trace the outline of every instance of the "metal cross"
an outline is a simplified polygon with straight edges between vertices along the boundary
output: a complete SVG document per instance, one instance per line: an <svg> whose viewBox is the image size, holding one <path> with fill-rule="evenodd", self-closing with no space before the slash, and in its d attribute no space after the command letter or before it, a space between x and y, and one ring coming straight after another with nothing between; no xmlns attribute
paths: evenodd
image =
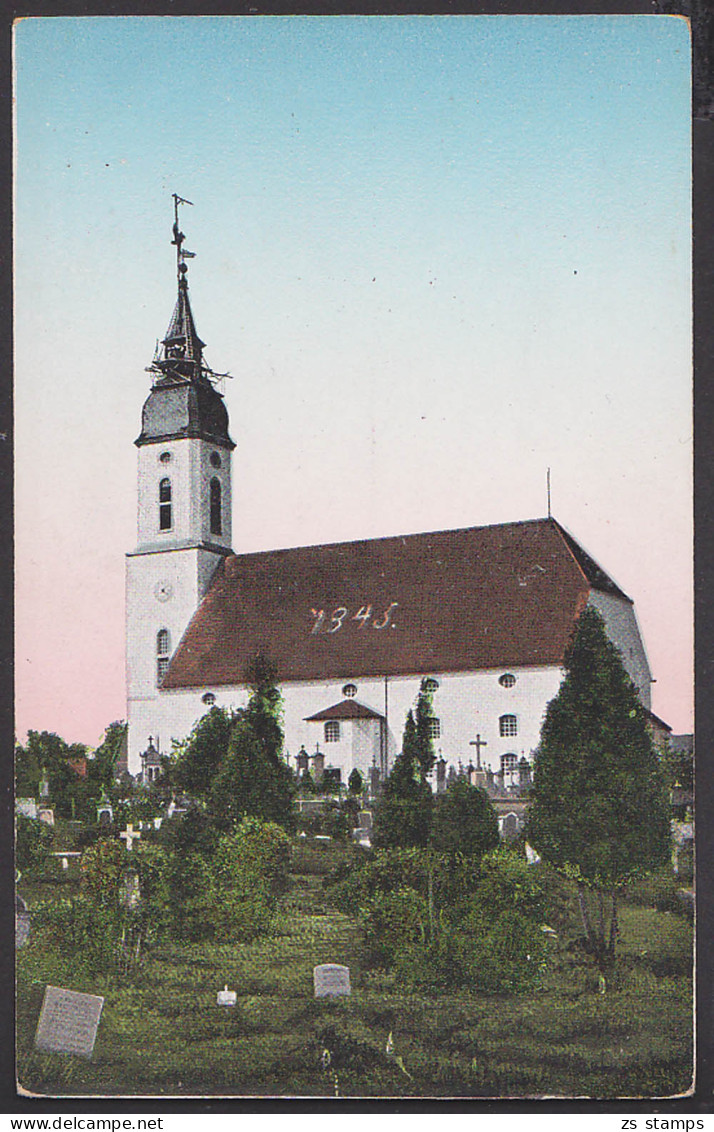
<svg viewBox="0 0 714 1132"><path fill-rule="evenodd" d="M480 756L481 748L487 746L487 742L481 739L480 733L477 733L476 740L474 741L470 741L469 745L476 747L477 761L477 765L476 769L482 769Z"/></svg>
<svg viewBox="0 0 714 1132"><path fill-rule="evenodd" d="M126 829L118 835L123 841L124 839L127 850L131 851L133 847L133 843L134 839L139 839L142 834L138 831L134 831L132 823L128 823Z"/></svg>

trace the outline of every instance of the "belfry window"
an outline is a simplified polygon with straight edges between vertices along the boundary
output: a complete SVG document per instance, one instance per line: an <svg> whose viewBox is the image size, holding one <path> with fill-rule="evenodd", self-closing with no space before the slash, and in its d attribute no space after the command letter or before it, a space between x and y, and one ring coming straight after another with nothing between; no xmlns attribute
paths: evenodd
<svg viewBox="0 0 714 1132"><path fill-rule="evenodd" d="M511 714L501 715L499 722L499 728L500 736L514 736L518 734L518 726L516 716Z"/></svg>
<svg viewBox="0 0 714 1132"><path fill-rule="evenodd" d="M170 657L170 636L167 629L162 629L157 633L156 640L157 678L157 684L160 685L168 669Z"/></svg>
<svg viewBox="0 0 714 1132"><path fill-rule="evenodd" d="M340 723L337 721L327 721L324 726L324 739L325 743L336 742L340 742Z"/></svg>
<svg viewBox="0 0 714 1132"><path fill-rule="evenodd" d="M221 486L220 481L216 478L212 478L210 482L210 530L211 534L222 535Z"/></svg>
<svg viewBox="0 0 714 1132"><path fill-rule="evenodd" d="M170 478L162 478L159 484L159 529L163 531L172 529L172 490Z"/></svg>

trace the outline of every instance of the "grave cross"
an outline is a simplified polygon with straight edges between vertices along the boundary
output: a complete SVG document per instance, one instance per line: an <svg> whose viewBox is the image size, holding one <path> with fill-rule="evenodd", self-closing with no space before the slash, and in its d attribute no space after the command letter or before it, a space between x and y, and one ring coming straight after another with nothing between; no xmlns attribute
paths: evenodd
<svg viewBox="0 0 714 1132"><path fill-rule="evenodd" d="M133 847L133 840L141 837L141 833L138 831L134 831L133 824L128 823L126 829L118 835L123 841L124 839L127 850L131 851Z"/></svg>
<svg viewBox="0 0 714 1132"><path fill-rule="evenodd" d="M482 769L480 756L481 748L487 746L487 742L481 739L480 733L477 733L476 740L474 741L470 741L469 745L476 747L477 761L477 769Z"/></svg>

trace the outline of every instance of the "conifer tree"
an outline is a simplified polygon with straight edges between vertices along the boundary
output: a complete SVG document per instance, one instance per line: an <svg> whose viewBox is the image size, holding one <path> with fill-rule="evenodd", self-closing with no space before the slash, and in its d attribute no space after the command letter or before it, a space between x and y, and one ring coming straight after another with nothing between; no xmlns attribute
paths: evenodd
<svg viewBox="0 0 714 1132"><path fill-rule="evenodd" d="M598 613L589 607L583 612L565 662L565 675L559 691L548 706L535 762L531 804L527 824L527 837L544 860L577 881L583 925L591 948L603 968L614 958L617 933L617 890L625 881L668 863L670 848L670 818L664 771L649 735L644 708Z"/></svg>
<svg viewBox="0 0 714 1132"><path fill-rule="evenodd" d="M426 779L435 761L434 745L430 733L429 720L434 717L431 699L423 680L415 709L408 712L405 724L401 753L396 759L384 787L376 809L373 839L374 845L380 848L426 846L430 839L434 803L432 791Z"/></svg>

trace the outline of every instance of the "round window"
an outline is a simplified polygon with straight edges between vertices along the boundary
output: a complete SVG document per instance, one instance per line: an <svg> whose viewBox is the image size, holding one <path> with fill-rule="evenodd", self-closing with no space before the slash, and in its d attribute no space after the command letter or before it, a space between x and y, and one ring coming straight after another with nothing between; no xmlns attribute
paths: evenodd
<svg viewBox="0 0 714 1132"><path fill-rule="evenodd" d="M171 452L167 451L163 451L160 455L159 459L161 463L166 464L172 461L172 456Z"/></svg>
<svg viewBox="0 0 714 1132"><path fill-rule="evenodd" d="M210 454L210 461L211 465L215 468L221 468L221 459L219 454L215 451Z"/></svg>
<svg viewBox="0 0 714 1132"><path fill-rule="evenodd" d="M344 685L342 689L342 694L347 698L355 698L357 691L357 686L353 683L349 683Z"/></svg>
<svg viewBox="0 0 714 1132"><path fill-rule="evenodd" d="M510 688L514 686L516 682L516 677L511 673L503 673L499 678L499 684L506 688Z"/></svg>
<svg viewBox="0 0 714 1132"><path fill-rule="evenodd" d="M430 677L424 680L424 689L427 693L432 694L436 692L439 688L439 682L435 679Z"/></svg>
<svg viewBox="0 0 714 1132"><path fill-rule="evenodd" d="M202 697L202 703L209 706L215 704L216 698L215 694L211 692L206 692Z"/></svg>

